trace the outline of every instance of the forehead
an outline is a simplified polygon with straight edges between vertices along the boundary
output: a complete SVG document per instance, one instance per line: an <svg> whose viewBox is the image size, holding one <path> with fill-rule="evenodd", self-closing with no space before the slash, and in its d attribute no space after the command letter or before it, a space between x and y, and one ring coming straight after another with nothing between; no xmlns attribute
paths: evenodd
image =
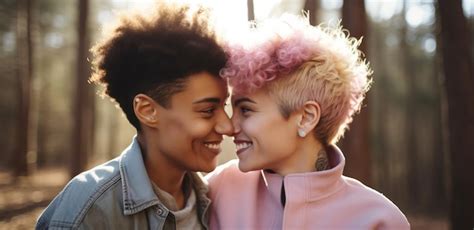
<svg viewBox="0 0 474 230"><path fill-rule="evenodd" d="M172 96L172 104L180 103L185 103L187 104L196 101L208 98L217 98L223 100L228 97L227 85L225 81L218 77L212 75L206 72L200 72L202 73L193 74L189 76L186 80L184 90Z"/></svg>
<svg viewBox="0 0 474 230"><path fill-rule="evenodd" d="M274 101L272 97L268 94L266 90L262 89L258 89L254 91L249 93L238 93L232 92L231 100L233 105L235 102L244 101L248 101L247 99L257 104L271 103Z"/></svg>
<svg viewBox="0 0 474 230"><path fill-rule="evenodd" d="M210 74L210 73L206 72L203 72L199 73L193 74L188 77L186 81L186 89L191 90L201 90L209 88L216 88L227 91L227 85L225 81L221 78Z"/></svg>

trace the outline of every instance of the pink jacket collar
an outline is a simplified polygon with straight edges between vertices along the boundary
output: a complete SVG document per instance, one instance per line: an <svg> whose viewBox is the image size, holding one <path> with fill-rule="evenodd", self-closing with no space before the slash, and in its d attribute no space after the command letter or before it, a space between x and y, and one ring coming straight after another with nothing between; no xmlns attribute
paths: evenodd
<svg viewBox="0 0 474 230"><path fill-rule="evenodd" d="M326 198L343 188L345 182L342 178L343 171L345 163L345 159L342 153L338 147L332 144L327 150L328 157L332 168L328 170L317 172L290 174L284 177L283 177L278 174L261 170L261 175L266 184L267 188L274 199L280 200L280 196L282 184L284 180L286 199L287 203L302 202L311 202Z"/></svg>

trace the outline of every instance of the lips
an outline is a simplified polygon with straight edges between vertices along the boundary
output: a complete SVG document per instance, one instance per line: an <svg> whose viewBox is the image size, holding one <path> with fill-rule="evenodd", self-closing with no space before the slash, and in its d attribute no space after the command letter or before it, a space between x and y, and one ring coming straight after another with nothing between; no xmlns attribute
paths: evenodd
<svg viewBox="0 0 474 230"><path fill-rule="evenodd" d="M207 147L205 148L216 154L218 154L221 150L221 149L220 145L222 141L221 140L219 141L214 141L204 142L204 146Z"/></svg>
<svg viewBox="0 0 474 230"><path fill-rule="evenodd" d="M234 142L236 146L237 154L239 154L245 151L254 145L253 144L251 141L241 140L234 140Z"/></svg>

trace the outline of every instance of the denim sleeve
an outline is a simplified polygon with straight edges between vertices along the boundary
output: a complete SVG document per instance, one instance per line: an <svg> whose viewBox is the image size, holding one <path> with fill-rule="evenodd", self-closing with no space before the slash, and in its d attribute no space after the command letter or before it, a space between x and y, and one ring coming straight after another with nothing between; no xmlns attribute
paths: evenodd
<svg viewBox="0 0 474 230"><path fill-rule="evenodd" d="M54 199L42 213L38 219L36 225L35 229L38 230L48 229L50 221L55 212L57 207L59 204L62 197L61 196L61 194L54 198Z"/></svg>

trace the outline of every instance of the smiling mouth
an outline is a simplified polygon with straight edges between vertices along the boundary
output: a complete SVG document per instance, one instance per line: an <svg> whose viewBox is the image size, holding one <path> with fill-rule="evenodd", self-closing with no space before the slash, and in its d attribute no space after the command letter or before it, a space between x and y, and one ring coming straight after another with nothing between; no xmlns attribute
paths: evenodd
<svg viewBox="0 0 474 230"><path fill-rule="evenodd" d="M208 141L203 143L203 144L206 149L214 154L219 154L221 151L221 142L223 141L219 140L221 141Z"/></svg>
<svg viewBox="0 0 474 230"><path fill-rule="evenodd" d="M239 154L243 152L252 146L253 146L253 143L249 141L245 141L238 140L234 141L234 142L236 146L236 150L237 154Z"/></svg>
<svg viewBox="0 0 474 230"><path fill-rule="evenodd" d="M210 149L215 150L219 150L220 148L220 143L205 143L204 146Z"/></svg>

